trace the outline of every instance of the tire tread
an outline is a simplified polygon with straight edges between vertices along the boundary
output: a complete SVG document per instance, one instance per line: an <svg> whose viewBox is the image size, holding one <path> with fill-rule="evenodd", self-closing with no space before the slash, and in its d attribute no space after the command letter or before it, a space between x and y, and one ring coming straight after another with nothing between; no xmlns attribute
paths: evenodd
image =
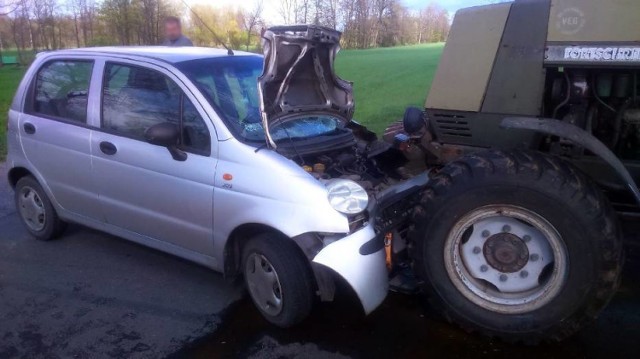
<svg viewBox="0 0 640 359"><path fill-rule="evenodd" d="M593 223L593 228L600 228L598 246L601 250L597 253L599 262L594 294L583 308L550 329L528 334L527 344L535 344L541 341L559 341L571 335L588 323L595 319L619 287L623 253L620 228L615 212L604 195L591 180L566 160L537 152L491 150L466 156L446 166L434 176L424 191L420 203L414 212L412 220L414 224L409 236L411 241L411 256L414 260L415 272L422 281L430 303L441 312L446 320L457 323L465 330L503 339L510 342L523 340L512 336L480 327L463 318L449 309L430 284L426 274L421 241L425 240L421 234L425 232L431 217L435 215L432 211L437 208L447 200L447 195L455 186L467 183L475 178L483 177L512 175L527 181L544 181L545 185L552 186L557 193L561 193L566 201L571 203L571 207L588 209L586 214ZM469 170L459 170L465 167Z"/></svg>

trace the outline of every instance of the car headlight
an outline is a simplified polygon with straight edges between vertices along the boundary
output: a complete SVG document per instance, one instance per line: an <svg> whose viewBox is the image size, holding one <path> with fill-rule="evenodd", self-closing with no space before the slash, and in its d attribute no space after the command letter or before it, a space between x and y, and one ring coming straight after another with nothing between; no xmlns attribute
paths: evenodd
<svg viewBox="0 0 640 359"><path fill-rule="evenodd" d="M326 187L328 191L328 199L333 208L339 212L351 215L361 213L367 208L368 202L368 195L364 188L355 182L343 179L337 179L326 182Z"/></svg>

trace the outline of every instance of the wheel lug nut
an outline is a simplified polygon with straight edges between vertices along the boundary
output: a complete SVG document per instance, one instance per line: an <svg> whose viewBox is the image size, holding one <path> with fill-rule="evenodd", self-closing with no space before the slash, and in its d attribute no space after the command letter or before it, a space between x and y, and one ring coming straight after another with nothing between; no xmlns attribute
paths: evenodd
<svg viewBox="0 0 640 359"><path fill-rule="evenodd" d="M529 235L524 235L522 239L525 243L529 242L531 240L531 236Z"/></svg>
<svg viewBox="0 0 640 359"><path fill-rule="evenodd" d="M506 274L501 274L499 278L501 282L506 282L508 278Z"/></svg>
<svg viewBox="0 0 640 359"><path fill-rule="evenodd" d="M480 268L481 272L486 272L488 270L488 266L486 265L482 265Z"/></svg>
<svg viewBox="0 0 640 359"><path fill-rule="evenodd" d="M529 277L528 276L528 272L526 271L521 271L520 273L520 277L523 278Z"/></svg>
<svg viewBox="0 0 640 359"><path fill-rule="evenodd" d="M511 231L511 227L508 225L504 225L502 229L503 232L509 232Z"/></svg>
<svg viewBox="0 0 640 359"><path fill-rule="evenodd" d="M482 237L486 238L490 236L491 233L487 230L483 230L482 233Z"/></svg>
<svg viewBox="0 0 640 359"><path fill-rule="evenodd" d="M475 254L479 254L481 251L480 247L477 246L473 248L473 253Z"/></svg>
<svg viewBox="0 0 640 359"><path fill-rule="evenodd" d="M539 259L539 255L537 254L531 254L530 256L530 260L535 262L536 261Z"/></svg>

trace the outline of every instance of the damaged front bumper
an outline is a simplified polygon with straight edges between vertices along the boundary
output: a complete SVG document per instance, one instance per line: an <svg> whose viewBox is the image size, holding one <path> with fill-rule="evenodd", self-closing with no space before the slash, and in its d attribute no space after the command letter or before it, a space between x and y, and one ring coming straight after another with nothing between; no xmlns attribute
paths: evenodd
<svg viewBox="0 0 640 359"><path fill-rule="evenodd" d="M369 223L357 231L345 237L326 246L313 258L313 262L328 267L338 274L350 285L357 295L367 315L382 303L388 293L388 271L386 265L386 256L384 248L384 234L403 224L407 221L417 194L428 182L428 174L424 173L402 183L389 188L378 195L370 204L368 209L370 218Z"/></svg>

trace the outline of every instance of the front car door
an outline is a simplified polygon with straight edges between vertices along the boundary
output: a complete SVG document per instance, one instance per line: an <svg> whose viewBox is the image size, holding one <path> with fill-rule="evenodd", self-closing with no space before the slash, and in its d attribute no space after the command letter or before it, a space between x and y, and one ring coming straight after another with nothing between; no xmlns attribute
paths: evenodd
<svg viewBox="0 0 640 359"><path fill-rule="evenodd" d="M20 118L21 143L26 157L39 176L43 186L48 187L56 203L65 211L78 215L94 219L99 218L101 212L98 203L98 197L91 173L90 139L92 131L93 114L88 104L97 103L100 94L89 90L91 85L100 79L98 74L92 78L94 63L92 59L74 58L59 58L53 57L44 61L37 70L25 98L24 112Z"/></svg>
<svg viewBox="0 0 640 359"><path fill-rule="evenodd" d="M172 244L178 247L210 256L213 248L212 230L213 216L213 189L216 160L212 153L213 140L210 134L214 133L211 123L189 92L179 85L179 80L165 69L154 65L119 60L105 62L102 83L101 131L97 131L92 138L93 170L106 222L122 229L148 238ZM187 153L186 161L174 161L167 148L148 144L144 138L144 133L150 126L168 121L181 127L181 138L179 148Z"/></svg>

